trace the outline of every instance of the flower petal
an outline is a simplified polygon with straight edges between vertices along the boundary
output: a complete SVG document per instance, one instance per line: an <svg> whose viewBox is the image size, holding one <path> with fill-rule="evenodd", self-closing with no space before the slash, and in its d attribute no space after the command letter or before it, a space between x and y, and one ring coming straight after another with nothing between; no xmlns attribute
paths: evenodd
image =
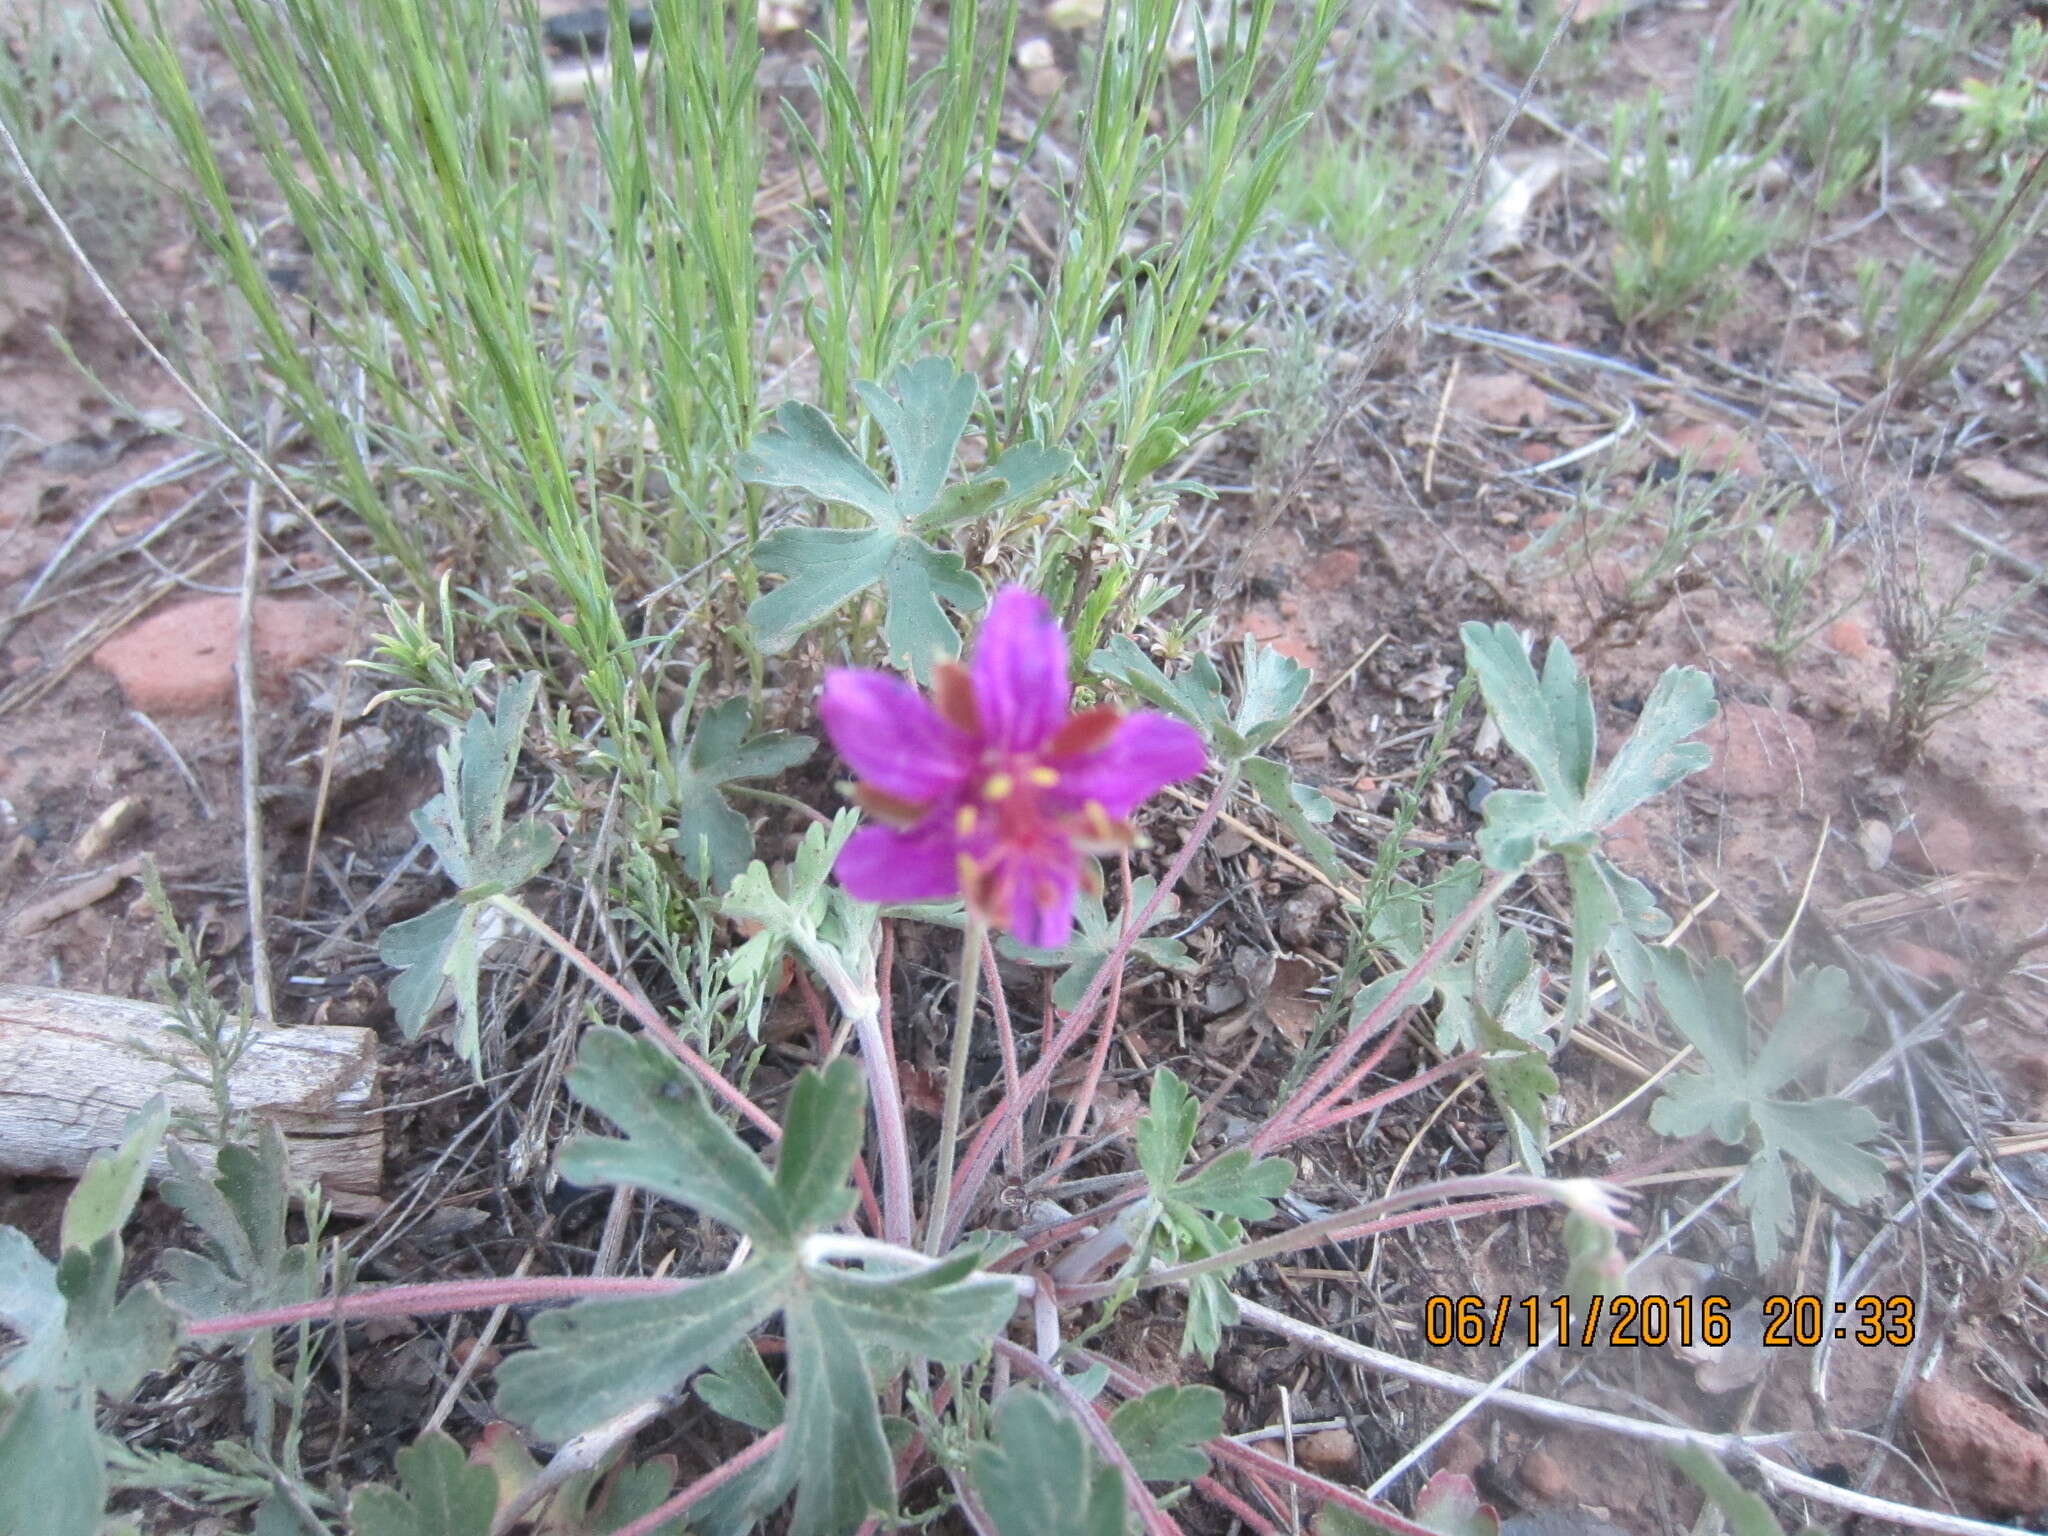
<svg viewBox="0 0 2048 1536"><path fill-rule="evenodd" d="M937 800L962 786L974 763L973 740L942 719L912 686L887 674L870 670L836 669L828 673L818 712L835 748L861 779L896 799L921 803Z"/></svg>
<svg viewBox="0 0 2048 1536"><path fill-rule="evenodd" d="M1167 784L1193 778L1203 771L1208 759L1200 735L1193 727L1163 714L1147 711L1126 716L1104 746L1081 756L1051 761L1059 777L1056 794L1079 806L1095 800L1112 819L1126 818L1137 805Z"/></svg>
<svg viewBox="0 0 2048 1536"><path fill-rule="evenodd" d="M854 833L840 853L834 872L845 890L857 899L879 903L916 902L941 899L958 893L959 868L955 843L942 822L908 832L882 826L865 826Z"/></svg>
<svg viewBox="0 0 2048 1536"><path fill-rule="evenodd" d="M1045 847L1031 850L1011 849L1000 850L983 888L995 910L983 914L999 927L1011 933L1024 946L1039 949L1057 949L1066 944L1073 931L1073 915L1080 878L1080 861L1069 849Z"/></svg>
<svg viewBox="0 0 2048 1536"><path fill-rule="evenodd" d="M971 670L982 729L987 742L1010 752L1037 750L1066 720L1070 698L1065 637L1045 600L1021 587L1009 585L995 595L976 643Z"/></svg>

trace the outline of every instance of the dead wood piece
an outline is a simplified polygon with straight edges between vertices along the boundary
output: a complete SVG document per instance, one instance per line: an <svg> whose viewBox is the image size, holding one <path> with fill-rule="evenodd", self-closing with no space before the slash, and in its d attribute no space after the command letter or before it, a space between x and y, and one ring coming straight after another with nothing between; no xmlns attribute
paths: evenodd
<svg viewBox="0 0 2048 1536"><path fill-rule="evenodd" d="M76 1176L94 1149L118 1145L126 1119L156 1094L163 1094L175 1113L211 1114L204 1059L195 1047L171 1033L172 1015L157 1005L101 995L0 983L0 1173L33 1176ZM360 1214L375 1206L382 1179L383 1134L376 1037L369 1029L334 1026L280 1027L259 1023L229 1078L236 1110L275 1122L285 1137L291 1171L297 1181L318 1182L343 1213ZM167 1172L167 1158L159 1151L151 1175Z"/></svg>

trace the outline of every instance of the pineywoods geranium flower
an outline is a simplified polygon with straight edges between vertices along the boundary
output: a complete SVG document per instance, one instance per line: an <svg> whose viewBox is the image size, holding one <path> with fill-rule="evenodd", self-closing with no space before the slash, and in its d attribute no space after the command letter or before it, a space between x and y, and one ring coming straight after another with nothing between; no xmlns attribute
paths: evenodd
<svg viewBox="0 0 2048 1536"><path fill-rule="evenodd" d="M936 671L930 704L910 684L878 671L840 669L827 676L820 714L835 747L860 777L855 799L874 822L848 841L835 869L850 894L875 902L924 901L961 893L974 914L1034 947L1056 948L1069 938L1077 890L1097 873L1087 857L1130 846L1132 809L1167 784L1197 776L1206 763L1201 737L1190 726L1160 714L1099 708L1071 714L1065 638L1044 599L1011 586L994 597L969 667L943 663Z"/></svg>

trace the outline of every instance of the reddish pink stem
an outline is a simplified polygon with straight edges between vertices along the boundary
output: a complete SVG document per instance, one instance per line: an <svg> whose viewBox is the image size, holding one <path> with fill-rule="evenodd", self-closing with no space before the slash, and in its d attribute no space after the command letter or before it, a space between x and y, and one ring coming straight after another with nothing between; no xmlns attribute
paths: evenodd
<svg viewBox="0 0 2048 1536"><path fill-rule="evenodd" d="M1363 1515L1404 1536L1433 1536L1427 1528L1414 1524L1354 1491L1288 1464L1282 1460L1223 1436L1207 1442L1203 1448L1217 1459L1251 1476L1264 1476L1295 1484L1326 1500ZM1076 1358L1107 1367L1110 1380L1128 1397L1140 1396L1157 1385L1124 1365L1092 1351L1076 1350Z"/></svg>
<svg viewBox="0 0 2048 1536"><path fill-rule="evenodd" d="M1294 1123L1305 1117L1311 1104L1323 1110L1334 1106L1317 1102L1365 1045L1385 1029L1391 1043L1391 1025L1424 982L1455 949L1475 923L1517 877L1519 870L1494 874L1469 905L1439 932L1387 996L1348 1032L1313 1075L1287 1100L1250 1143L1254 1155L1261 1155L1296 1132Z"/></svg>
<svg viewBox="0 0 2048 1536"><path fill-rule="evenodd" d="M1107 1426L1104 1415L1075 1389L1062 1372L1022 1347L1000 1338L994 1341L996 1350L1020 1369L1042 1381L1060 1399L1107 1461L1119 1471L1125 1484L1127 1504L1138 1514L1148 1536L1181 1536L1181 1526L1159 1508L1125 1452Z"/></svg>
<svg viewBox="0 0 2048 1536"><path fill-rule="evenodd" d="M787 1425L783 1424L768 1432L746 1449L688 1485L661 1505L615 1532L613 1536L647 1536L685 1511L695 1503L761 1462L780 1446L787 1433Z"/></svg>
<svg viewBox="0 0 2048 1536"><path fill-rule="evenodd" d="M714 1092L760 1128L772 1140L779 1140L783 1132L776 1122L675 1033L649 1002L621 984L570 940L518 901L500 895L491 901L540 936L624 1008L646 1030L683 1062Z"/></svg>
<svg viewBox="0 0 2048 1536"><path fill-rule="evenodd" d="M1377 1527L1406 1536L1433 1536L1431 1529L1414 1522L1356 1491L1290 1464L1279 1458L1221 1436L1203 1447L1222 1462L1242 1471L1259 1473L1298 1486L1323 1501L1334 1504L1370 1519Z"/></svg>
<svg viewBox="0 0 2048 1536"><path fill-rule="evenodd" d="M1138 936L1145 931L1187 869L1215 823L1235 783L1235 775L1227 775L1208 802L1153 893L1111 949L1102 968L1052 1041L1042 1042L1040 1056L1015 1092L1008 1092L978 1130L955 1179L949 1217L943 1237L943 1246L949 1248L956 1240L994 1164L994 1142L1014 1122L1019 1121L1027 1105L1046 1089L1058 1064L1094 1018L1094 1011Z"/></svg>
<svg viewBox="0 0 2048 1536"><path fill-rule="evenodd" d="M532 1277L398 1285L282 1307L190 1322L185 1326L188 1337L201 1338L248 1332L305 1322L346 1321L376 1317L407 1317L492 1307L578 1300L591 1297L672 1294L693 1284L690 1280L616 1277Z"/></svg>
<svg viewBox="0 0 2048 1536"><path fill-rule="evenodd" d="M1279 1528L1268 1521L1249 1504L1211 1475L1196 1479L1193 1487L1204 1496L1230 1513L1258 1536L1283 1536Z"/></svg>
<svg viewBox="0 0 2048 1536"><path fill-rule="evenodd" d="M1335 1093L1304 1115L1289 1132L1273 1146L1283 1146L1303 1136L1315 1134L1375 1111L1414 1093L1436 1081L1471 1067L1479 1061L1484 1052L1474 1049L1449 1058L1416 1076L1368 1098L1334 1109L1325 1107L1341 1096Z"/></svg>
<svg viewBox="0 0 2048 1536"><path fill-rule="evenodd" d="M1077 1151L1080 1138L1097 1093L1120 1012L1123 969L1121 963L1111 982L1100 1031L1080 1093L1073 1106L1065 1137L1055 1155L1046 1177L1055 1176L1071 1162ZM1132 884L1128 852L1120 855L1122 898L1121 913L1127 917L1131 911Z"/></svg>

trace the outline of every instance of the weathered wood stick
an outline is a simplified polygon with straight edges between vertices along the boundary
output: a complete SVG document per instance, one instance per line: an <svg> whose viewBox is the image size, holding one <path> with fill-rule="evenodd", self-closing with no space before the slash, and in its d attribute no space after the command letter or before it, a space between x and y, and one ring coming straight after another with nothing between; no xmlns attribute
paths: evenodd
<svg viewBox="0 0 2048 1536"><path fill-rule="evenodd" d="M126 1118L159 1092L175 1111L211 1115L204 1057L191 1045L168 1031L173 1016L157 1005L95 994L0 983L0 1173L35 1176L76 1176L94 1149L119 1145ZM382 1178L383 1134L375 1033L369 1029L312 1025L289 1028L258 1024L229 1080L236 1110L274 1121L283 1133L294 1179L319 1183L342 1213L365 1214L376 1206ZM160 1151L151 1175L167 1172L168 1162ZM179 1079L180 1066L199 1077L198 1083Z"/></svg>

